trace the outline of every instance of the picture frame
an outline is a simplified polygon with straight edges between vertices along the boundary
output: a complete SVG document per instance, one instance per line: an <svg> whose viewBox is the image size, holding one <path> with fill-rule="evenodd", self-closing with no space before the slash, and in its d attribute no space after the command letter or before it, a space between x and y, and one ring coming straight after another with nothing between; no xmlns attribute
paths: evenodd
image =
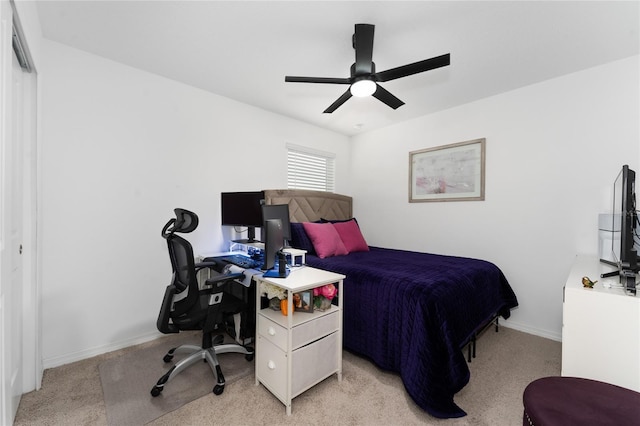
<svg viewBox="0 0 640 426"><path fill-rule="evenodd" d="M476 201L483 201L485 197L485 150L486 140L482 138L409 152L409 202Z"/></svg>
<svg viewBox="0 0 640 426"><path fill-rule="evenodd" d="M313 313L314 307L313 294L313 290L305 290L293 294L293 306L294 312L300 312Z"/></svg>

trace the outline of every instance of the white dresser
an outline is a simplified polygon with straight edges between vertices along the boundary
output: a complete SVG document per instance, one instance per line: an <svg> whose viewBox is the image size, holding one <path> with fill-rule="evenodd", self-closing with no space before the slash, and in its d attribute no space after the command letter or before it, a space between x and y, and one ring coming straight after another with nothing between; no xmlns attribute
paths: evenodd
<svg viewBox="0 0 640 426"><path fill-rule="evenodd" d="M259 289L256 298L257 325L255 380L257 386L260 382L285 405L287 414L291 415L291 403L292 399L333 374L337 374L338 380L342 380L342 320L343 286L344 275L305 266L293 269L288 278L267 278L255 276L258 281L265 281L287 290L288 316L283 315L281 311L276 311L269 308L261 309ZM334 283L338 289L338 305L332 305L328 310L310 313L293 311L292 302L294 293L325 285Z"/></svg>
<svg viewBox="0 0 640 426"><path fill-rule="evenodd" d="M582 377L601 381L638 391L640 391L640 293L636 297L627 295L622 288L607 288L603 285L610 282L613 286L619 282L617 276L604 279L600 278L601 273L616 270L610 266L601 263L596 256L576 256L576 258L564 288L562 343L562 376ZM588 276L592 281L599 280L592 289L584 288L582 284L582 276Z"/></svg>

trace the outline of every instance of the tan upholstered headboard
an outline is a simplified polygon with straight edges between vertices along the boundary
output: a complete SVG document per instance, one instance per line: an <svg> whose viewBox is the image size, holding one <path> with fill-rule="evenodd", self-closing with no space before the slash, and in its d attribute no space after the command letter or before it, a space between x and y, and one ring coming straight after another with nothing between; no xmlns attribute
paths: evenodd
<svg viewBox="0 0 640 426"><path fill-rule="evenodd" d="M291 222L313 222L322 218L330 220L344 220L352 217L352 197L323 191L319 191L292 189L282 189L280 190L264 190L266 204L289 204L290 218Z"/></svg>

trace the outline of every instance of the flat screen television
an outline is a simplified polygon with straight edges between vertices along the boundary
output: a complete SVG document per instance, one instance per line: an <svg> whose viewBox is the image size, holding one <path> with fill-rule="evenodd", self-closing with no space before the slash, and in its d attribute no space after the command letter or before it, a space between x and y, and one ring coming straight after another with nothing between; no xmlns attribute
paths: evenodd
<svg viewBox="0 0 640 426"><path fill-rule="evenodd" d="M603 277L615 275L619 275L622 284L627 293L636 295L636 276L638 272L638 256L636 245L638 219L635 202L635 172L626 165L624 165L614 181L613 191L612 220L611 228L613 233L612 248L613 262L603 260L603 262L616 266L618 270L612 273L602 274Z"/></svg>
<svg viewBox="0 0 640 426"><path fill-rule="evenodd" d="M282 204L268 205L264 204L266 205L262 205L262 211L263 221L271 219L280 219L282 224L284 243L285 247L289 246L289 242L291 239L291 229L289 213L289 208L288 204Z"/></svg>
<svg viewBox="0 0 640 426"><path fill-rule="evenodd" d="M276 258L281 259L278 261L279 271L283 274L280 276L285 277L285 262L282 255L282 250L284 246L283 229L281 219L269 219L264 221L263 227L264 257L264 263L261 269L267 271L274 269L276 265Z"/></svg>
<svg viewBox="0 0 640 426"><path fill-rule="evenodd" d="M221 221L223 226L247 227L247 239L237 240L233 242L251 243L256 242L255 237L255 228L263 226L262 212L261 207L264 202L264 195L263 191L254 191L250 192L221 192Z"/></svg>

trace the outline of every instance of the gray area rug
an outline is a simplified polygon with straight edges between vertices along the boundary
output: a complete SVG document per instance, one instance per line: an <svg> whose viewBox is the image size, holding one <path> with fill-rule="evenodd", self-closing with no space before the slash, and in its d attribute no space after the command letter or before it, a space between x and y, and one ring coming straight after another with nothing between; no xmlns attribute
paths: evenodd
<svg viewBox="0 0 640 426"><path fill-rule="evenodd" d="M150 391L157 381L174 363L164 363L163 358L169 349L185 343L199 345L201 341L201 334L197 332L185 332L174 336L164 337L146 345L142 345L141 349L106 361L99 365L100 380L102 384L108 424L116 426L143 425L211 392L216 382L215 376L206 362L197 363L181 373L166 385L162 393L156 397L150 396ZM227 384L254 373L254 363L246 361L245 355L228 353L217 356ZM174 362L182 359L185 355L181 354L174 356Z"/></svg>

